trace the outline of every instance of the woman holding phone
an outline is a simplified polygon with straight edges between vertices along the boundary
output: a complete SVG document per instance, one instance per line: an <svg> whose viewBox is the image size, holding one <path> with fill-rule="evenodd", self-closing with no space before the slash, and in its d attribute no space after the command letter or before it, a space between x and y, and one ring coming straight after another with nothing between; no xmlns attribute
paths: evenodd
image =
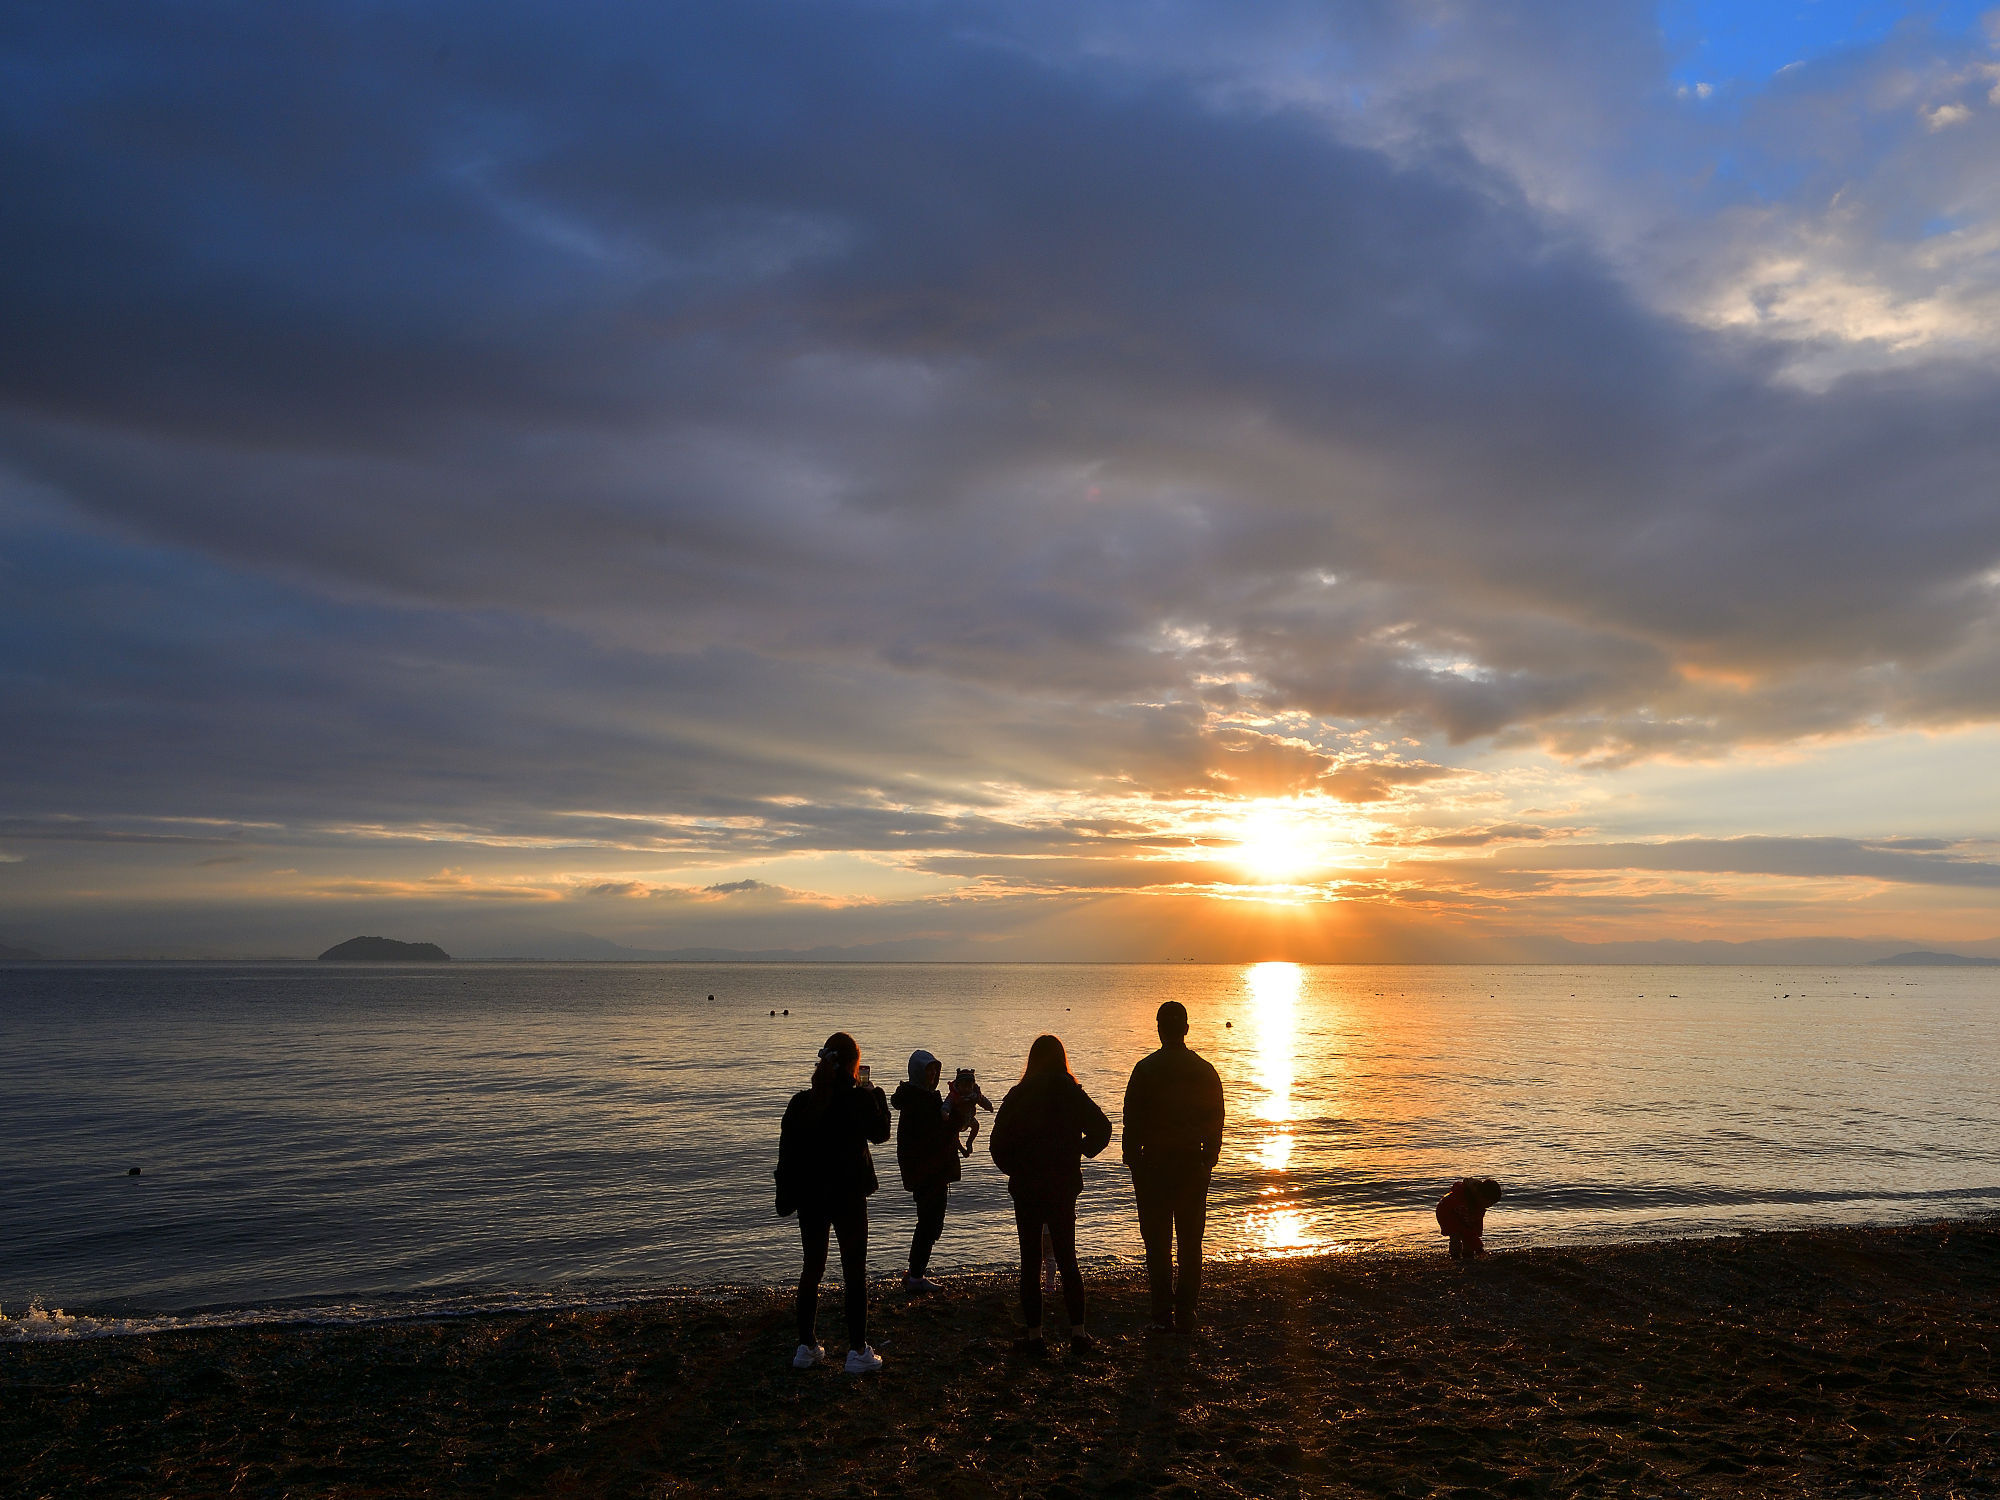
<svg viewBox="0 0 2000 1500"><path fill-rule="evenodd" d="M1108 1119L1071 1074L1061 1040L1045 1034L1033 1042L1022 1078L1003 1100L992 1127L989 1148L996 1165L1009 1179L1021 1256L1020 1298L1027 1331L1019 1347L1025 1354L1039 1354L1045 1347L1042 1331L1043 1290L1039 1276L1044 1225L1060 1272L1073 1349L1084 1352L1094 1344L1084 1329L1085 1300L1076 1247L1076 1202L1082 1190L1081 1158L1096 1156L1109 1142L1113 1131Z"/></svg>
<svg viewBox="0 0 2000 1500"><path fill-rule="evenodd" d="M795 1369L812 1368L826 1357L816 1338L818 1290L827 1265L830 1233L839 1243L848 1338L845 1373L860 1374L878 1372L884 1363L867 1342L867 1198L878 1185L868 1144L886 1142L890 1133L889 1108L883 1092L868 1082L857 1042L845 1032L835 1032L821 1049L809 1088L794 1095L783 1116L776 1177L778 1214L798 1213L804 1255L796 1306L799 1343L792 1362Z"/></svg>

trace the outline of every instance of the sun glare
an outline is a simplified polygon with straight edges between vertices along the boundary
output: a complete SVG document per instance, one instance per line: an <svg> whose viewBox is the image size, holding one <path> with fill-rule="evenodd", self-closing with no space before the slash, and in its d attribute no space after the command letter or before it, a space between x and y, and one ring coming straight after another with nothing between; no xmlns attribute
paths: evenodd
<svg viewBox="0 0 2000 1500"><path fill-rule="evenodd" d="M1309 815L1295 806L1277 802L1262 802L1249 809L1235 831L1236 860L1254 880L1281 884L1299 879L1324 863L1324 854Z"/></svg>
<svg viewBox="0 0 2000 1500"><path fill-rule="evenodd" d="M1272 1210L1253 1210L1249 1216L1248 1227L1252 1242L1260 1254L1272 1258L1282 1258L1309 1253L1321 1247L1305 1215L1296 1209L1287 1208Z"/></svg>

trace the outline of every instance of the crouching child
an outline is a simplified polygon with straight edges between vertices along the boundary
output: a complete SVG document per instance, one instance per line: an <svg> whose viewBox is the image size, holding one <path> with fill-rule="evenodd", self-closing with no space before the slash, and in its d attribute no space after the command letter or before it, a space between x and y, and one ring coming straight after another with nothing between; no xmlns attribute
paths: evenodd
<svg viewBox="0 0 2000 1500"><path fill-rule="evenodd" d="M1498 1182L1490 1178L1460 1179L1436 1205L1436 1216L1441 1233L1448 1237L1450 1257L1456 1260L1468 1260L1486 1255L1483 1243L1484 1216L1487 1210L1503 1198L1504 1191Z"/></svg>

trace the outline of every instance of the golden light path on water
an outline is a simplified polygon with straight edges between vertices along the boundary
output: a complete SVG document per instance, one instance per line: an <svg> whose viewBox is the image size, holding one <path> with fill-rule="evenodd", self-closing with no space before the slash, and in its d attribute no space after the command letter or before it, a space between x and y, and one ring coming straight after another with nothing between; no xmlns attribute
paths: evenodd
<svg viewBox="0 0 2000 1500"><path fill-rule="evenodd" d="M1295 1205L1286 1172L1295 1142L1293 1096L1297 1043L1297 1014L1303 978L1301 966L1286 962L1269 962L1252 965L1243 976L1250 999L1260 1100L1251 1132L1250 1161L1268 1177L1258 1186L1258 1201L1246 1213L1246 1241L1267 1255L1303 1254L1323 1247L1305 1214Z"/></svg>

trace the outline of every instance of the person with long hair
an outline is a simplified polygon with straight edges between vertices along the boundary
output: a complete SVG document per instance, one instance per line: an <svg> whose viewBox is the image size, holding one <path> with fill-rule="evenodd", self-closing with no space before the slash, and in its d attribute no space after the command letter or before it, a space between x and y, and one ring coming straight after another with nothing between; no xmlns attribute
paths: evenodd
<svg viewBox="0 0 2000 1500"><path fill-rule="evenodd" d="M849 1346L843 1370L849 1374L875 1373L884 1363L867 1342L867 1198L878 1186L869 1145L889 1140L890 1112L882 1090L862 1082L859 1045L845 1032L835 1032L821 1049L809 1088L793 1095L782 1120L776 1180L777 1212L782 1216L797 1212L804 1250L796 1302L798 1341L793 1368L810 1369L826 1357L816 1338L818 1290L827 1265L830 1233L838 1239Z"/></svg>
<svg viewBox="0 0 2000 1500"><path fill-rule="evenodd" d="M1021 1080L1004 1098L991 1130L989 1149L996 1166L1007 1176L1013 1202L1021 1258L1020 1297L1026 1333L1019 1346L1023 1353L1038 1354L1045 1348L1042 1326L1043 1291L1039 1274L1044 1225L1059 1268L1073 1351L1084 1352L1094 1345L1085 1328L1085 1299L1076 1246L1076 1204L1082 1190L1081 1159L1101 1153L1113 1134L1108 1119L1070 1072L1062 1041L1046 1033L1033 1042Z"/></svg>

